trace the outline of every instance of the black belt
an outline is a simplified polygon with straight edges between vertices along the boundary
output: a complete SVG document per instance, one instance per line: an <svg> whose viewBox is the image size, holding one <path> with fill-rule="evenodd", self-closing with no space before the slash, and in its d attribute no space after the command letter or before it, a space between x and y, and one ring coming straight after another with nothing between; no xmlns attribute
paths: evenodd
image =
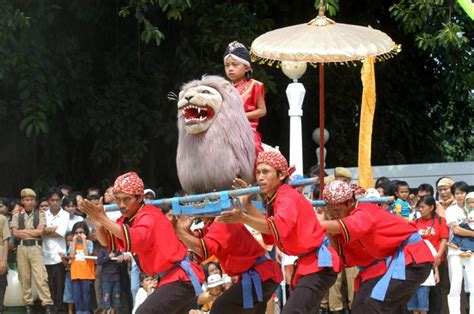
<svg viewBox="0 0 474 314"><path fill-rule="evenodd" d="M33 246L37 245L41 246L42 244L42 240L28 239L26 240L22 240L20 241L20 245L27 246Z"/></svg>

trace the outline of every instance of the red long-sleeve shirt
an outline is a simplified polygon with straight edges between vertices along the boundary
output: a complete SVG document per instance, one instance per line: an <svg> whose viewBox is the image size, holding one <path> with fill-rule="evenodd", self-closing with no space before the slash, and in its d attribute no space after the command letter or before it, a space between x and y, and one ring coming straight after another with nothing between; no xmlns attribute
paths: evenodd
<svg viewBox="0 0 474 314"><path fill-rule="evenodd" d="M168 270L184 259L187 253L187 249L177 236L171 223L158 207L150 205L145 205L132 217L129 220L122 216L116 222L121 225L122 232L122 240L114 236L109 232L108 248L113 250L118 249L122 251L132 252L137 255L140 269L147 274L154 275ZM175 267L160 280L159 286L180 280L185 281L191 281L181 267ZM203 282L204 278L204 274L202 268L197 264L191 261L191 266L200 281Z"/></svg>
<svg viewBox="0 0 474 314"><path fill-rule="evenodd" d="M307 275L324 269L318 266L318 260L316 251L322 244L325 234L326 229L321 226L317 218L313 207L305 197L295 189L285 183L284 185L280 186L275 195L268 201L267 208L267 221L272 234L262 234L263 239L266 244L276 244L281 251L287 255L300 256L296 270L293 283L296 284L301 276ZM334 271L339 272L341 265L340 258L334 249L329 247L331 254Z"/></svg>
<svg viewBox="0 0 474 314"><path fill-rule="evenodd" d="M385 258L393 256L402 243L410 237L413 233L417 232L417 228L407 222L402 218L388 212L381 207L374 204L367 203L363 204L359 203L355 209L347 217L337 220L341 229L341 233L333 237L340 243L344 258L347 266L362 266L367 268L359 273L362 281L383 275L387 269ZM424 241L405 245L404 249L405 259L405 264L430 262L434 261L431 251Z"/></svg>
<svg viewBox="0 0 474 314"><path fill-rule="evenodd" d="M239 276L244 272L251 268L260 257L265 255L265 251L243 224L239 223L231 224L225 224L217 222L213 222L205 227L203 236L200 240L201 248L200 256L205 260L210 256L215 255L219 261L225 273L231 276ZM268 260L260 264L254 266L254 268L259 274L262 281L270 279L279 283L282 279L282 274L278 264L269 258Z"/></svg>

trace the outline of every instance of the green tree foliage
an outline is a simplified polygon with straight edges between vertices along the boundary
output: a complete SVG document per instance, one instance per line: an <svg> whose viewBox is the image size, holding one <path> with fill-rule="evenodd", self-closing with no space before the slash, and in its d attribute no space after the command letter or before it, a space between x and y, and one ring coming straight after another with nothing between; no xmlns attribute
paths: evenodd
<svg viewBox="0 0 474 314"><path fill-rule="evenodd" d="M309 21L316 15L318 2L247 1L171 0L63 1L53 0L0 0L0 136L0 176L5 180L1 194L16 195L21 187L30 186L43 190L54 184L69 183L81 190L91 185L107 185L116 175L129 170L138 170L150 187L162 186L165 194L170 195L180 187L174 166L177 141L176 116L176 101L169 101L167 95L171 92L177 94L181 84L204 74L223 74L222 54L229 41L238 40L249 46L257 36L272 29ZM468 145L462 151L452 140L453 154L441 154L439 144L447 116L442 116L450 98L457 110L466 103L461 96L466 89L457 83L448 96L442 88L442 80L448 80L430 49L421 50L416 36L406 32L388 10L399 2L377 0L345 1L330 0L327 5L336 22L368 25L386 32L403 45L403 52L391 60L376 65L378 105L374 125L374 164L443 161L445 156L465 156ZM360 65L350 66L328 65L326 69L326 122L332 138L328 141L328 166L357 165L357 138L361 96ZM265 143L279 146L286 155L288 148L288 106L284 91L289 81L278 68L255 64L254 76L266 84L268 115L261 120L260 129ZM307 89L304 107L303 128L304 158L306 168L315 163L315 145L311 139L311 131L318 126L318 71L310 67L301 80ZM454 124L452 138L461 139L460 132L469 132L469 127L462 124ZM449 41L444 57L450 52L461 53L462 49ZM466 38L472 38L472 29L460 23ZM459 83L463 80L461 72L449 71ZM452 109L453 119L465 119L463 115ZM462 41L462 48L469 44Z"/></svg>
<svg viewBox="0 0 474 314"><path fill-rule="evenodd" d="M474 25L471 20L456 1L440 0L403 0L393 5L390 9L391 16L398 22L405 33L413 36L417 47L420 51L420 58L426 65L432 69L436 81L433 86L434 92L437 96L431 104L431 111L427 113L432 117L438 127L434 128L447 160L451 161L467 159L474 149L474 98L473 92L474 82L473 41Z"/></svg>

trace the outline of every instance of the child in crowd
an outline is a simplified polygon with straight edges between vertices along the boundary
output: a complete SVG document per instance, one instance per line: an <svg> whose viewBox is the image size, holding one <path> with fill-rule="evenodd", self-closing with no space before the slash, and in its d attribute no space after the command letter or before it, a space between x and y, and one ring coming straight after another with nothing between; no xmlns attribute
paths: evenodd
<svg viewBox="0 0 474 314"><path fill-rule="evenodd" d="M207 291L198 296L197 301L198 305L202 305L200 310L191 310L188 314L200 314L209 313L213 304L216 299L224 293L224 282L220 274L213 274L208 277L206 283L207 281Z"/></svg>
<svg viewBox="0 0 474 314"><path fill-rule="evenodd" d="M103 309L108 313L118 313L121 306L120 297L121 297L120 278L120 266L116 259L117 256L121 255L121 251L110 251L103 247L101 247L98 253L97 264L102 265L102 269L101 273L102 283L101 282L103 301Z"/></svg>
<svg viewBox="0 0 474 314"><path fill-rule="evenodd" d="M202 266L207 279L210 275L219 274L223 279L225 287L225 290L227 290L233 285L232 278L226 274L223 274L222 270L219 263L217 262L210 262ZM207 291L207 281L204 281L202 285L202 289L204 292Z"/></svg>
<svg viewBox="0 0 474 314"><path fill-rule="evenodd" d="M226 76L230 80L241 96L247 117L253 130L256 150L256 156L263 150L261 136L257 129L260 118L266 115L266 108L264 96L264 84L256 80L252 79L252 71L250 54L243 44L236 41L229 44L224 54L224 64Z"/></svg>
<svg viewBox="0 0 474 314"><path fill-rule="evenodd" d="M71 278L73 289L75 308L76 306L76 313L90 313L91 310L92 284L95 279L95 264L93 259L88 258L93 253L93 242L87 239L89 232L87 224L83 221L76 223L73 227L73 242L70 247L71 269Z"/></svg>
<svg viewBox="0 0 474 314"><path fill-rule="evenodd" d="M158 283L156 279L149 275L141 272L140 276L140 280L141 286L138 291L135 298L135 305L133 309L132 314L135 314L137 310L140 306L146 299L148 296L152 294Z"/></svg>
<svg viewBox="0 0 474 314"><path fill-rule="evenodd" d="M441 288L438 284L440 280L440 274L437 266L444 262L445 259L446 245L449 234L448 228L445 219L436 214L436 201L432 195L422 196L418 202L417 207L419 209L420 217L413 220L411 224L417 228L419 233L423 239L430 242L434 251L435 262L434 273L432 272L426 281L417 289L417 293L413 296L408 305L409 310L420 314L425 313L429 310L434 313L438 313L440 308ZM429 299L429 295L433 295L433 300ZM437 291L430 292L431 289L435 289Z"/></svg>
<svg viewBox="0 0 474 314"><path fill-rule="evenodd" d="M474 192L471 192L467 194L466 199L466 205L467 217L467 221L471 229L474 230Z"/></svg>
<svg viewBox="0 0 474 314"><path fill-rule="evenodd" d="M74 298L72 286L70 270L71 268L70 252L73 241L74 235L71 231L66 233L65 237L67 248L66 253L58 252L62 259L65 266L65 284L64 288L63 301L67 306L68 314L74 314Z"/></svg>
<svg viewBox="0 0 474 314"><path fill-rule="evenodd" d="M76 214L77 206L76 200L74 197L66 196L65 196L62 201L61 207L66 211L69 213L70 217L68 224L67 231L68 232L72 231L73 226L78 222L82 221L85 219L83 217Z"/></svg>
<svg viewBox="0 0 474 314"><path fill-rule="evenodd" d="M409 187L408 183L404 181L398 181L395 186L394 195L395 193L396 201L390 206L392 213L393 213L404 218L404 219L408 221L411 212L411 208L408 202L409 194L410 194Z"/></svg>

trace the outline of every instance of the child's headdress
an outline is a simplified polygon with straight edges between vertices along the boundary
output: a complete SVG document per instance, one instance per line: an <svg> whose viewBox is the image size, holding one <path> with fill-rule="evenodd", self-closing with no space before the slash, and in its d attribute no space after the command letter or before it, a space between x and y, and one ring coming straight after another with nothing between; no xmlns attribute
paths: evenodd
<svg viewBox="0 0 474 314"><path fill-rule="evenodd" d="M224 62L227 58L232 57L237 60L243 64L250 66L251 59L249 51L246 49L244 45L236 41L232 41L228 46L224 54Z"/></svg>

